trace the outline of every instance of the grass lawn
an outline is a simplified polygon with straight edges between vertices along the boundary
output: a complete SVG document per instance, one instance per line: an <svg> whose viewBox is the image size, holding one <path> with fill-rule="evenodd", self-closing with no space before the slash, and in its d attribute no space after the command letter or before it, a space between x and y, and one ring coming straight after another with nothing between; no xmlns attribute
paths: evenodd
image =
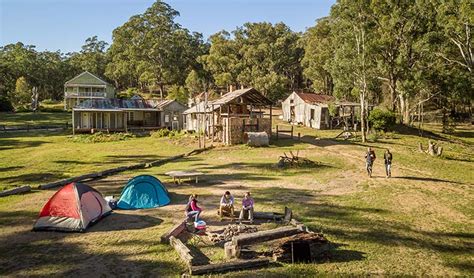
<svg viewBox="0 0 474 278"><path fill-rule="evenodd" d="M338 131L316 131L298 127L295 131L304 134L302 141L281 140L267 148L250 148L246 146L219 147L208 152L157 167L125 173L89 183L105 195L118 195L127 179L141 173L152 174L164 181L170 193L173 202L164 208L136 211L116 211L83 234L44 232L35 233L30 231L38 212L55 190L37 191L29 194L0 198L0 275L23 276L69 275L84 276L93 273L97 276L115 275L128 276L169 276L176 277L186 269L172 248L159 242L160 235L181 219L187 197L192 193L197 193L205 210L203 216L206 221L218 221L215 213L220 196L227 189L236 195L238 202L245 191L251 190L256 201L256 209L262 211L282 211L286 205L293 209L295 217L314 230L323 232L334 245L331 260L314 264L287 264L277 267L224 274L229 277L263 276L268 277L293 277L325 275L432 276L472 276L474 269L474 187L472 127L462 128L463 136L455 135L440 141L445 150L444 158L432 158L417 151L419 141L426 143L428 139L402 133L389 134L375 142L364 144L353 141L338 141L327 139L336 135ZM34 135L11 135L0 137L0 152L3 158L0 162L0 187L28 184L34 184L104 168L168 156L188 151L197 145L186 140L180 141L147 137L107 143L75 143L65 134L38 133ZM291 150L320 163L317 167L282 170L275 167L279 155ZM206 176L201 183L176 186L163 173L177 169L195 169L205 172ZM378 156L372 180L364 174L364 154L368 145L374 147ZM385 179L382 165L383 149L389 147L394 155L393 179ZM206 247L205 251L214 262L223 260L222 249Z"/></svg>
<svg viewBox="0 0 474 278"><path fill-rule="evenodd" d="M0 112L0 126L4 125L7 126L32 125L63 125L67 122L72 122L71 113L67 112L40 112L34 113L30 112L12 113Z"/></svg>

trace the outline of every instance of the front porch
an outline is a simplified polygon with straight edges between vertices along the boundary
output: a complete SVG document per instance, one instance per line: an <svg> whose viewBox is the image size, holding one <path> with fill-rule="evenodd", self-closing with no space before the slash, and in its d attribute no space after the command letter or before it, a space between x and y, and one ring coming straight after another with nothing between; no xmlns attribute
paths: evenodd
<svg viewBox="0 0 474 278"><path fill-rule="evenodd" d="M75 132L82 133L88 133L100 131L105 132L127 132L135 130L155 130L165 128L161 123L160 117L161 118L160 111L126 111L120 110L98 111L92 111L74 110L72 114L73 130L73 135Z"/></svg>

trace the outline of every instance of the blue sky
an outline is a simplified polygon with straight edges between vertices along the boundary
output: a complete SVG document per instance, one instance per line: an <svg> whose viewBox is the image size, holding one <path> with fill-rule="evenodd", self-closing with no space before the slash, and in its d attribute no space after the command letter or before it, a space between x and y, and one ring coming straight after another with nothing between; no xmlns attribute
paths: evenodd
<svg viewBox="0 0 474 278"><path fill-rule="evenodd" d="M21 41L26 44L36 45L38 50L50 50L54 51L59 49L63 52L78 51L83 44L86 38L96 35L101 39L110 43L112 39L112 31L125 22L133 15L144 12L154 1L150 0L0 0L0 45ZM328 15L331 6L337 0L200 0L171 0L166 2L182 14L176 20L187 29L203 33L205 38L214 33L224 29L230 31L246 22L285 22L293 31L303 31L308 27L313 26L316 19Z"/></svg>

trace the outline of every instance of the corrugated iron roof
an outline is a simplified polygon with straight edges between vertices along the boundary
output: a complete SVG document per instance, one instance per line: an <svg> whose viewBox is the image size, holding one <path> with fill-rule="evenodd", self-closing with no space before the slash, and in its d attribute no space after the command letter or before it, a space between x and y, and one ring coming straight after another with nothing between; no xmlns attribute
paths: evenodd
<svg viewBox="0 0 474 278"><path fill-rule="evenodd" d="M212 112L212 110L216 110L222 105L215 105L212 101L208 101L207 109L204 109L205 105L205 103L203 102L201 102L194 106L184 111L183 114L206 113L205 112L210 113L208 112Z"/></svg>
<svg viewBox="0 0 474 278"><path fill-rule="evenodd" d="M160 111L166 106L175 100L157 100L153 99L149 100L139 99L129 99L125 100L119 99L89 99L84 101L80 104L74 107L74 109L81 110L144 110L151 110Z"/></svg>
<svg viewBox="0 0 474 278"><path fill-rule="evenodd" d="M335 100L334 96L311 93L295 92L301 99L307 103L313 104L318 103L326 104Z"/></svg>
<svg viewBox="0 0 474 278"><path fill-rule="evenodd" d="M229 92L224 95L213 102L214 104L219 105L227 104L231 102L240 97L242 97L244 102L249 104L264 105L268 105L272 104L272 102L262 94L260 92L253 88L245 88L247 89L234 90L236 91Z"/></svg>

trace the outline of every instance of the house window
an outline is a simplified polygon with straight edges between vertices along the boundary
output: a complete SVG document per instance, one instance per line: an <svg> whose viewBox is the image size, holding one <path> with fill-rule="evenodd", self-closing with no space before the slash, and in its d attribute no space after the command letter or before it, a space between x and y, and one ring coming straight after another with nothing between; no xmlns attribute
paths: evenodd
<svg viewBox="0 0 474 278"><path fill-rule="evenodd" d="M134 112L128 112L128 121L134 121Z"/></svg>
<svg viewBox="0 0 474 278"><path fill-rule="evenodd" d="M315 109L310 109L310 120L315 120Z"/></svg>
<svg viewBox="0 0 474 278"><path fill-rule="evenodd" d="M165 123L169 123L169 115L165 115Z"/></svg>
<svg viewBox="0 0 474 278"><path fill-rule="evenodd" d="M294 99L290 99L290 104L294 104Z"/></svg>

